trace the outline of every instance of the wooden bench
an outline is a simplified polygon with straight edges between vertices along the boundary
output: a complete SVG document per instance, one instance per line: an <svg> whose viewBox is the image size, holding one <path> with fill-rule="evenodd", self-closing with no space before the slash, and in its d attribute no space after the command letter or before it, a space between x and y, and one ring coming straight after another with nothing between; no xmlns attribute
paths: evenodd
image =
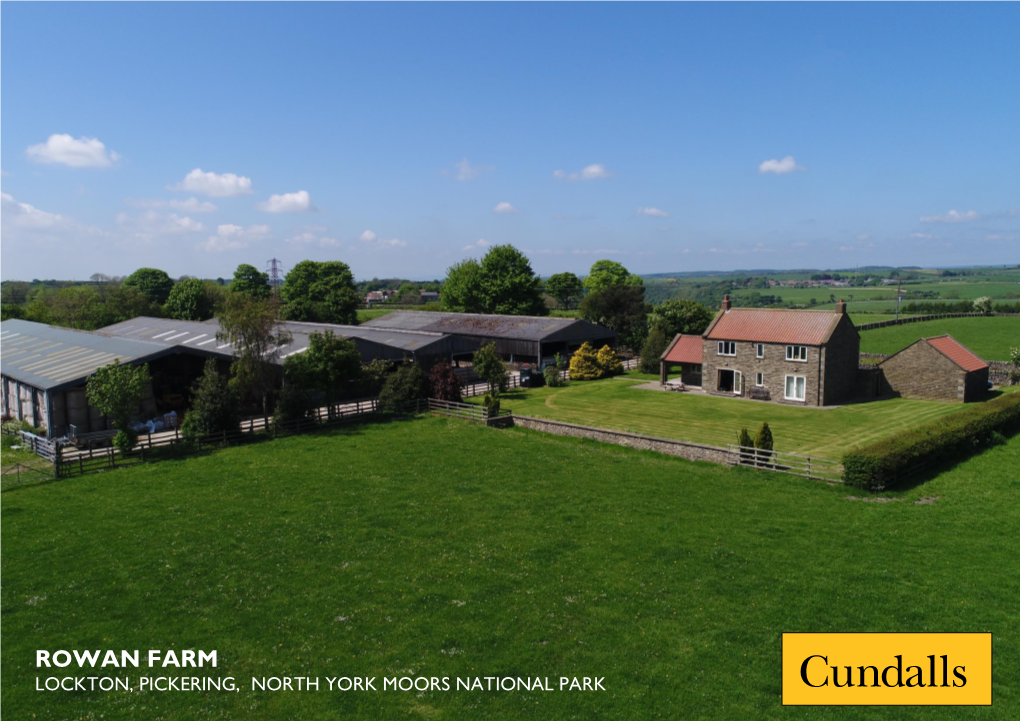
<svg viewBox="0 0 1020 721"><path fill-rule="evenodd" d="M766 388L760 387L751 387L748 391L748 397L752 399L769 401L771 397L769 392Z"/></svg>

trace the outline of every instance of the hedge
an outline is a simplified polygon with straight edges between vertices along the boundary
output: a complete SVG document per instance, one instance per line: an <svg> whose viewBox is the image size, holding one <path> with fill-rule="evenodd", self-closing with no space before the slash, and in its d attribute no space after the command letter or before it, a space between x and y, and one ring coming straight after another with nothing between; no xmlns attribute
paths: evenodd
<svg viewBox="0 0 1020 721"><path fill-rule="evenodd" d="M965 457L995 443L998 435L1020 430L1020 392L1006 393L993 400L977 404L941 419L895 435L878 442L847 452L842 459L844 468L843 479L847 485L873 491L879 491L895 487L904 481L906 477L924 467Z"/></svg>

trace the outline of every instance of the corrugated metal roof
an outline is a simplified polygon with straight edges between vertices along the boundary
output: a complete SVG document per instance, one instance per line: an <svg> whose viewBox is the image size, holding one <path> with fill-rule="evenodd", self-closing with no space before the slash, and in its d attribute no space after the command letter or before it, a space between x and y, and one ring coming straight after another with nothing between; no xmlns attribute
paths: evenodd
<svg viewBox="0 0 1020 721"><path fill-rule="evenodd" d="M362 327L427 331L472 336L540 341L560 340L564 334L572 336L576 334L602 338L615 336L613 331L589 322L574 318L564 318L481 314L423 311L397 311L366 322Z"/></svg>
<svg viewBox="0 0 1020 721"><path fill-rule="evenodd" d="M232 357L233 349L230 344L215 339L220 327L216 319L200 322L147 317L140 317L106 327L99 332L125 338L136 338L172 346L181 346L228 357ZM441 344L444 338L442 333L416 332L406 332L398 330L328 324L306 323L288 321L280 324L292 334L292 342L279 348L281 358L301 352L309 346L311 333L330 330L338 336L362 340L402 352L420 353L434 344Z"/></svg>
<svg viewBox="0 0 1020 721"><path fill-rule="evenodd" d="M681 335L676 336L671 344L663 354L662 360L673 363L702 364L704 341L700 335Z"/></svg>
<svg viewBox="0 0 1020 721"><path fill-rule="evenodd" d="M164 353L167 348L157 343L134 339L119 338L100 333L68 329L17 319L0 322L0 373L37 388L47 390L90 376L100 368L118 360L122 362L136 361Z"/></svg>
<svg viewBox="0 0 1020 721"><path fill-rule="evenodd" d="M967 372L988 368L988 364L978 357L972 352L949 335L947 334L941 336L923 339L930 345L947 357Z"/></svg>
<svg viewBox="0 0 1020 721"><path fill-rule="evenodd" d="M713 340L724 340L797 344L819 346L826 342L844 314L831 311L819 311L786 309L732 308L726 311L721 311L704 336Z"/></svg>

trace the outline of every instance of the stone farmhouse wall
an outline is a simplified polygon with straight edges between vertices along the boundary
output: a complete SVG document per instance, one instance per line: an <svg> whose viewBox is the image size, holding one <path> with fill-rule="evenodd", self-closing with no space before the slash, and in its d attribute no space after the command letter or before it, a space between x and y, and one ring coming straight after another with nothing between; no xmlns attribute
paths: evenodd
<svg viewBox="0 0 1020 721"><path fill-rule="evenodd" d="M732 463L733 455L728 449L692 443L585 426L544 419L514 415L513 422L515 426L536 430L557 435L582 438L645 450L654 451L695 461L704 461L722 464Z"/></svg>
<svg viewBox="0 0 1020 721"><path fill-rule="evenodd" d="M765 344L763 359L756 358L756 343L741 341L735 343L736 356L718 356L717 340L704 340L702 389L713 395L731 397L734 393L718 391L718 369L741 371L743 377L745 397L755 385L755 374L760 371L764 376L764 387L773 402L814 406L820 405L822 388L820 384L822 359L821 348L816 346L807 346L807 361L786 361L786 344ZM789 401L784 399L785 378L788 374L806 376L805 401Z"/></svg>
<svg viewBox="0 0 1020 721"><path fill-rule="evenodd" d="M824 405L835 405L844 403L852 399L856 393L860 346L860 335L848 317L844 315L837 325L823 351L823 365L822 372Z"/></svg>

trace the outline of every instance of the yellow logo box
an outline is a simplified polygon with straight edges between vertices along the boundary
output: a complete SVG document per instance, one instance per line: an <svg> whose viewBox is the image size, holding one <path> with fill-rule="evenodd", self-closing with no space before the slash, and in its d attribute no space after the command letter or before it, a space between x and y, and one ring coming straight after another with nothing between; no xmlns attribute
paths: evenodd
<svg viewBox="0 0 1020 721"><path fill-rule="evenodd" d="M992 705L992 639L990 633L784 633L782 639L782 704L790 705Z"/></svg>

